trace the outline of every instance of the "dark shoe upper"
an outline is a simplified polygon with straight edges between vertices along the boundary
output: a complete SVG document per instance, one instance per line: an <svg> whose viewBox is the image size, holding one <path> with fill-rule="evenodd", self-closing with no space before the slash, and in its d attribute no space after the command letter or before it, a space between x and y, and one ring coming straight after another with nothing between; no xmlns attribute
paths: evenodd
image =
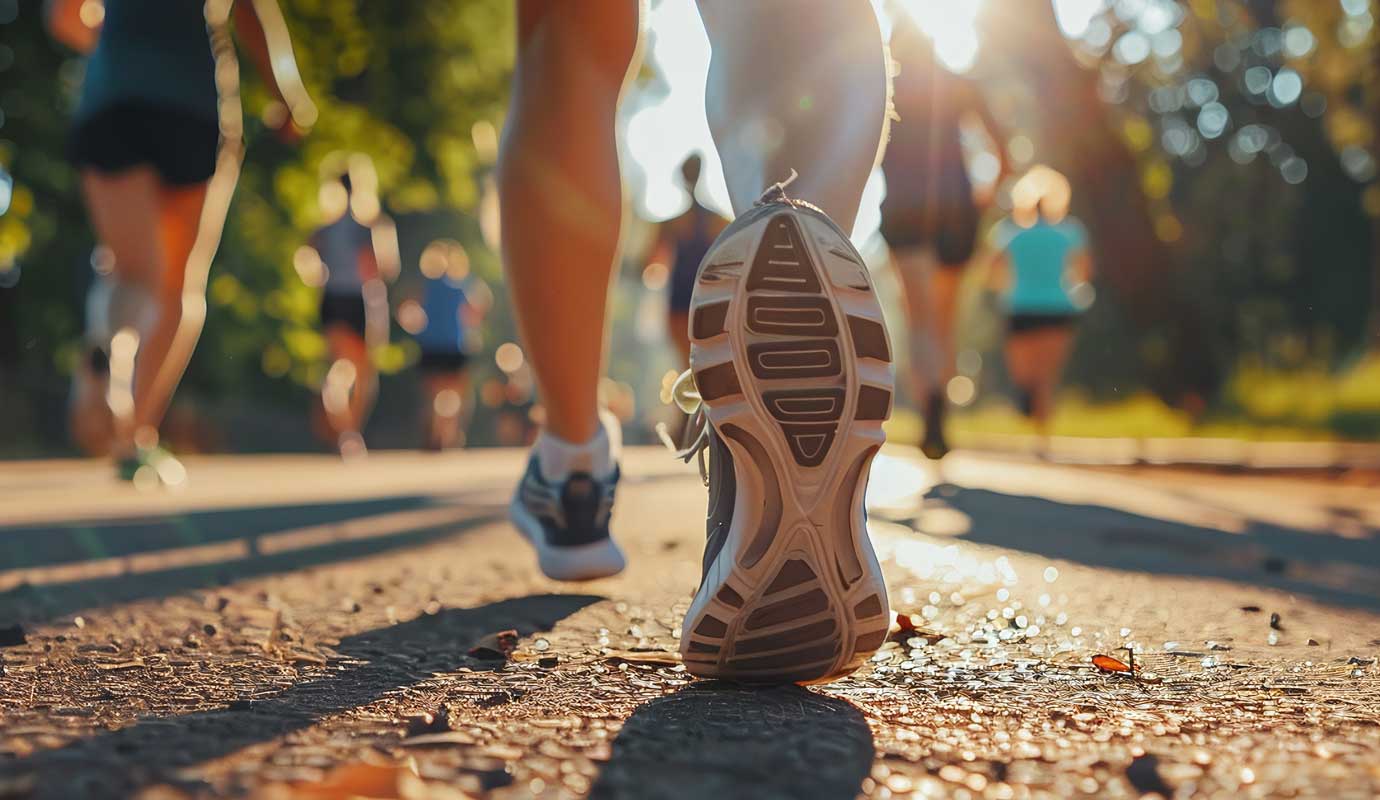
<svg viewBox="0 0 1380 800"><path fill-rule="evenodd" d="M734 511L736 488L736 479L731 454L721 438L711 427L708 432L708 457L707 481L709 490L706 529L707 539L703 562L703 573L706 574L726 542Z"/></svg>
<svg viewBox="0 0 1380 800"><path fill-rule="evenodd" d="M600 479L587 472L575 472L559 483L549 482L542 476L537 458L534 453L519 488L519 501L541 526L546 545L563 547L589 544L610 538L609 523L616 485L621 474L617 466L609 477Z"/></svg>

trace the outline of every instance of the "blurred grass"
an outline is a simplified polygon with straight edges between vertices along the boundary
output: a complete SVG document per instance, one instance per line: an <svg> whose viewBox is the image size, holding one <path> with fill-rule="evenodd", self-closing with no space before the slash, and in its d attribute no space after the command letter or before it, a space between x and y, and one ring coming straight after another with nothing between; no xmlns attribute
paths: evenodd
<svg viewBox="0 0 1380 800"><path fill-rule="evenodd" d="M1149 393L1137 393L1122 400L1095 401L1073 388L1060 393L1048 433L1058 436L1100 438L1161 438L1194 437L1271 441L1380 440L1380 354L1370 354L1339 374L1316 368L1287 371L1245 366L1236 371L1221 398L1196 421L1187 412L1172 408ZM959 443L965 435L1035 435L1036 429L1007 398L988 395L970 408L953 411L948 432ZM886 427L889 439L911 443L919 438L922 424L912 408L898 408Z"/></svg>

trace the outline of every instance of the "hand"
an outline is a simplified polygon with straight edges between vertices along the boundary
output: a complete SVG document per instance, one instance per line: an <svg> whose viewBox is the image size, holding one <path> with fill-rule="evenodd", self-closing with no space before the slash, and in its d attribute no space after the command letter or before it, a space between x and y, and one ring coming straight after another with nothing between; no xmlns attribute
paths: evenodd
<svg viewBox="0 0 1380 800"><path fill-rule="evenodd" d="M303 129L296 125L289 115L274 130L275 135L282 143L293 146L298 145L305 137L309 130Z"/></svg>
<svg viewBox="0 0 1380 800"><path fill-rule="evenodd" d="M284 144L295 145L299 143L305 135L307 131L296 124L285 102L280 99L271 102L264 108L261 118L266 128L274 132L275 136Z"/></svg>
<svg viewBox="0 0 1380 800"><path fill-rule="evenodd" d="M1000 178L997 182L990 184L982 184L977 186L973 189L972 196L973 202L976 207L981 210L985 210L989 208L993 205L998 187L1000 183Z"/></svg>

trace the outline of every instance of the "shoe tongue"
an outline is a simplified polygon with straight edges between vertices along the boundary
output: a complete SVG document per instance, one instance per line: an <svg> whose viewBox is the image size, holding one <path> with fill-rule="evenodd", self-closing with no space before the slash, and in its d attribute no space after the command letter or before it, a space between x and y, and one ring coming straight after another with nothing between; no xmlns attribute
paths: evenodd
<svg viewBox="0 0 1380 800"><path fill-rule="evenodd" d="M595 492L595 486L592 477L586 473L577 473L567 480L564 492L567 497L573 500L586 500Z"/></svg>
<svg viewBox="0 0 1380 800"><path fill-rule="evenodd" d="M581 473L586 473L586 477L593 472L593 456L589 451L573 453L567 463L567 468L570 474Z"/></svg>

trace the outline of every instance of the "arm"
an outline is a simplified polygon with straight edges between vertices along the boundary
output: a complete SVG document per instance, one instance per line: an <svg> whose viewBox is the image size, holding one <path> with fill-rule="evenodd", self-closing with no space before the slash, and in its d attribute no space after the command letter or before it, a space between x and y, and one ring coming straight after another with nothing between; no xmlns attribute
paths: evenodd
<svg viewBox="0 0 1380 800"><path fill-rule="evenodd" d="M470 327L474 328L480 325L492 306L494 298L492 291L484 281L472 275L467 282L464 306L461 310L462 320Z"/></svg>
<svg viewBox="0 0 1380 800"><path fill-rule="evenodd" d="M1070 273L1074 283L1087 283L1092 279L1094 271L1093 263L1089 252L1086 247L1081 247L1070 255L1069 260Z"/></svg>
<svg viewBox="0 0 1380 800"><path fill-rule="evenodd" d="M290 130L289 124L300 132L308 129L316 122L317 110L306 91L297 67L288 30L275 0L241 0L233 6L234 22L240 43L259 74L287 110L277 122L278 130Z"/></svg>
<svg viewBox="0 0 1380 800"><path fill-rule="evenodd" d="M999 162L999 172L994 184L999 186L1012 172L1011 166L1007 152L1007 140L1004 128L996 119L981 92L976 86L968 84L969 106L972 112L978 119L984 131L990 140Z"/></svg>
<svg viewBox="0 0 1380 800"><path fill-rule="evenodd" d="M655 238L645 260L646 264L660 263L670 267L674 256L674 227L677 219L664 221L658 226Z"/></svg>
<svg viewBox="0 0 1380 800"><path fill-rule="evenodd" d="M368 256L372 263L373 275L389 283L395 281L400 273L401 263L396 226L390 217L381 215L370 229L370 244L363 249L368 250Z"/></svg>
<svg viewBox="0 0 1380 800"><path fill-rule="evenodd" d="M358 250L357 265L362 283L368 284L381 278L381 272L377 255L372 247L366 246Z"/></svg>
<svg viewBox="0 0 1380 800"><path fill-rule="evenodd" d="M47 20L50 33L58 41L82 54L89 54L95 47L98 41L104 8L98 0L48 0Z"/></svg>
<svg viewBox="0 0 1380 800"><path fill-rule="evenodd" d="M981 262L986 271L984 284L988 290L999 293L1003 293L1010 287L1010 266L1008 254L1003 250L993 250L988 251Z"/></svg>

